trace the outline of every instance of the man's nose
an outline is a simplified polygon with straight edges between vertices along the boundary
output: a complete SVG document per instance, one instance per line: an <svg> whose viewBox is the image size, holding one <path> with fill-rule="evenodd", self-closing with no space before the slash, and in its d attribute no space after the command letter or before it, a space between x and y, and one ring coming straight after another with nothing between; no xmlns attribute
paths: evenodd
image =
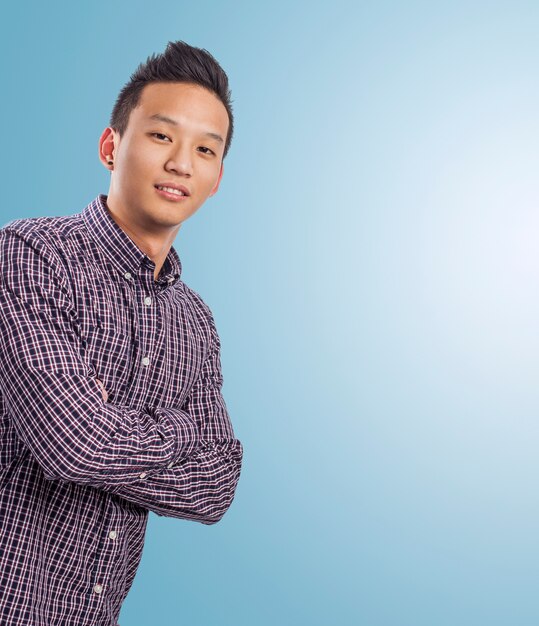
<svg viewBox="0 0 539 626"><path fill-rule="evenodd" d="M179 175L188 176L192 176L192 156L190 148L187 146L183 146L179 145L174 152L170 156L164 168L168 171L173 171Z"/></svg>

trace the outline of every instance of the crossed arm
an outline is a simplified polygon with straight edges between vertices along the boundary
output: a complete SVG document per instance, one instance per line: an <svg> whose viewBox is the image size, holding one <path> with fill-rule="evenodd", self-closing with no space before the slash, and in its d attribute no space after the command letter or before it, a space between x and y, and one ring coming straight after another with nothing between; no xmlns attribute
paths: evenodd
<svg viewBox="0 0 539 626"><path fill-rule="evenodd" d="M8 413L18 435L41 467L47 479L74 482L105 490L166 516L195 520L208 524L218 522L231 504L240 472L242 455L241 443L235 438L221 392L222 382L219 357L219 340L212 321L212 345L199 377L183 408L147 408L140 410L105 402L96 371L81 358L75 311L63 265L54 250L37 235L23 235L4 227L0 232L0 295L2 302L0 309L0 386Z"/></svg>
<svg viewBox="0 0 539 626"><path fill-rule="evenodd" d="M240 442L235 438L224 400L221 393L222 380L220 362L220 342L211 317L212 343L201 373L182 409L193 421L199 435L198 444L192 452L171 463L164 469L160 468L150 472L136 483L123 484L110 487L112 492L149 509L160 515L186 518L211 523L218 521L230 506L239 477L242 458L242 447Z"/></svg>

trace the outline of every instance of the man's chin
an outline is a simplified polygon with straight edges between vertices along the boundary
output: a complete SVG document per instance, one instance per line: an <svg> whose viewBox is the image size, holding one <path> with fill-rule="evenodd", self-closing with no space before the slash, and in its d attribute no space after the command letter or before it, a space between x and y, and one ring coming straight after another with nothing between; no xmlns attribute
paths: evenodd
<svg viewBox="0 0 539 626"><path fill-rule="evenodd" d="M165 211L161 210L149 215L147 220L149 229L156 229L154 228L170 230L175 228L179 229L182 223L190 217L193 213L186 213L182 211L177 211L171 210Z"/></svg>

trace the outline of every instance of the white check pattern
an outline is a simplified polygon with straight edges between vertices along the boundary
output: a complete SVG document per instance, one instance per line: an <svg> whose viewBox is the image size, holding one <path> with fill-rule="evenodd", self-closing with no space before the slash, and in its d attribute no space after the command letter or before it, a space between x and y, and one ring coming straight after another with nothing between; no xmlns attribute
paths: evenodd
<svg viewBox="0 0 539 626"><path fill-rule="evenodd" d="M80 213L68 216L19 219L6 224L0 231L0 624L12 626L117 626L121 606L131 586L140 561L149 509L160 515L213 524L223 516L233 499L242 463L242 445L235 437L221 390L220 343L212 314L198 294L181 282L181 262L172 246L156 282L154 264L112 219L104 195L99 195ZM109 395L106 403L96 378L102 381Z"/></svg>

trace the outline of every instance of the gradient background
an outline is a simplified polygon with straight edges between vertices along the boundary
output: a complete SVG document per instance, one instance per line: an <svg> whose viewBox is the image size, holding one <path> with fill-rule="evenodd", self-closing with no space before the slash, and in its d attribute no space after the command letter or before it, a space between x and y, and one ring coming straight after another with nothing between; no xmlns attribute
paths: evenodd
<svg viewBox="0 0 539 626"><path fill-rule="evenodd" d="M176 38L211 50L229 74L235 103L236 131L220 192L183 225L175 244L183 262L185 282L201 293L214 312L221 338L225 396L237 435L245 445L244 467L234 504L221 522L212 527L151 515L142 563L120 617L120 625L259 626L317 625L414 626L536 626L539 622L538 384L539 363L538 64L539 3L535 2L216 2L132 2L21 2L4 6L1 25L2 223L17 217L76 213L108 186L108 175L97 159L97 144L117 94L138 63Z"/></svg>

